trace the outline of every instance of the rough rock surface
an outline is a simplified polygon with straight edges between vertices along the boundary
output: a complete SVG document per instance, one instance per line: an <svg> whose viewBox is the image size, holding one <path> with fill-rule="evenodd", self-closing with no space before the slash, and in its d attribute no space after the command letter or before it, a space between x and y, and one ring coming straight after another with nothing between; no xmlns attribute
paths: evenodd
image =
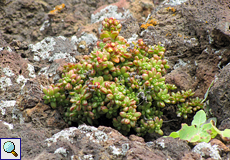
<svg viewBox="0 0 230 160"><path fill-rule="evenodd" d="M145 142L143 138L132 135L128 138L122 135L117 131L109 127L101 126L97 128L92 126L82 125L77 128L75 127L70 127L58 132L51 136L47 130L35 129L30 122L22 125L16 126L11 130L2 122L0 122L1 129L0 134L1 137L15 137L15 138L19 136L22 140L22 155L23 159L51 159L53 158L58 160L61 159L101 159L105 160L116 159L141 159L146 160L155 159L164 160L168 158L179 158L180 154L184 151L189 152L191 150L187 143L169 138L165 138L160 142L152 142L156 145L153 145ZM170 150L166 151L156 150L158 144L162 146L169 144ZM171 148L178 148L178 143L180 143L180 147L185 148L180 151L178 155L174 155L176 151ZM38 141L34 141L35 138ZM152 147L155 146L156 148Z"/></svg>
<svg viewBox="0 0 230 160"><path fill-rule="evenodd" d="M111 14L120 18L123 27L121 34L131 42L141 38L145 39L149 44L162 43L167 48L166 56L171 67L166 75L167 83L177 84L178 89L187 89L192 88L195 92L195 96L203 97L211 82L215 79L214 85L211 89L209 95L209 103L211 111L218 120L219 129L230 128L229 93L230 84L229 79L230 45L230 19L229 0L220 1L178 0L153 1L149 0L122 0L118 1L114 0L105 1L101 0L90 1L68 0L63 1L39 0L2 0L0 4L0 118L0 138L22 137L22 159L171 159L211 159L226 159L230 157L229 146L218 142L198 145L193 148L185 142L169 138L161 138L155 134L150 134L143 138L132 135L128 138L123 136L117 131L111 128L101 126L97 128L89 126L70 127L62 120L61 111L52 110L49 106L43 104L42 95L42 88L58 80L61 75L62 66L68 62L77 62L83 54L88 54L94 46L100 31L100 22L97 20ZM179 129L181 122L190 124L193 114L186 120L176 117L173 106L167 106L164 111L164 120L169 120L168 124L164 123L162 129L166 135ZM64 2L65 8L54 16L48 16L48 12ZM153 19L157 22L155 26L150 26L145 29L140 25L149 23ZM219 145L222 150L216 150L215 145ZM210 154L210 150L217 154Z"/></svg>
<svg viewBox="0 0 230 160"><path fill-rule="evenodd" d="M229 128L230 126L229 124L230 120L229 121L230 113L230 90L229 92L230 86L230 63L227 65L226 65L216 77L214 83L213 87L211 88L209 97L210 101L210 105L211 113L213 113L213 116L217 117L219 121L219 124L221 121L221 129Z"/></svg>

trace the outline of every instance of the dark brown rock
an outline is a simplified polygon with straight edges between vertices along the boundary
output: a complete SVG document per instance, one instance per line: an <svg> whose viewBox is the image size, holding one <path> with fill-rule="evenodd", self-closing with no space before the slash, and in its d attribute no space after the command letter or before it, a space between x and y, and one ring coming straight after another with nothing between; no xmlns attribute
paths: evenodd
<svg viewBox="0 0 230 160"><path fill-rule="evenodd" d="M25 119L25 123L26 121L27 123L33 121L31 122L35 125L34 126L46 127L55 128L59 128L61 129L67 127L67 125L62 118L60 114L57 110L51 110L50 106L39 103L36 106L30 109L27 109L23 111L23 115Z"/></svg>
<svg viewBox="0 0 230 160"><path fill-rule="evenodd" d="M71 153L76 159L81 158L83 159L87 157L97 159L124 159L126 156L126 159L137 159L135 158L144 159L167 159L162 154L158 153L154 153L148 148L144 142L132 141L125 137L115 130L111 128L100 126L98 129L90 126L83 125L76 128L71 128L67 129L62 133L58 134L52 137L59 137L57 142L53 143L54 139L51 138L47 141L50 145L49 149L48 149L50 153L55 152L55 150L61 146L68 150L68 157ZM69 142L68 142L67 138L56 136L59 135L65 135L70 135Z"/></svg>
<svg viewBox="0 0 230 160"><path fill-rule="evenodd" d="M228 64L222 69L220 73L216 78L213 86L210 91L209 96L210 105L211 111L216 118L221 122L224 120L229 118L230 116L230 110L229 105L230 107L230 100L229 102L230 96L230 91L229 93L230 83L230 64ZM229 126L227 126L225 127L229 128Z"/></svg>
<svg viewBox="0 0 230 160"><path fill-rule="evenodd" d="M175 84L178 88L178 90L186 90L190 89L192 84L193 84L193 80L191 76L187 73L185 72L187 71L182 68L177 68L179 69L174 70L170 73L165 76L166 78L166 82L170 84Z"/></svg>
<svg viewBox="0 0 230 160"><path fill-rule="evenodd" d="M217 145L219 150L221 151L228 152L230 151L230 148L226 146L223 142L217 139L212 139L210 142L211 145L214 146L212 145Z"/></svg>
<svg viewBox="0 0 230 160"><path fill-rule="evenodd" d="M173 159L180 159L182 155L191 151L191 149L187 143L187 142L169 137L166 138L162 137L163 138L158 138L158 139L152 142L147 142L147 145L151 148L154 153L161 152L167 157L171 157Z"/></svg>

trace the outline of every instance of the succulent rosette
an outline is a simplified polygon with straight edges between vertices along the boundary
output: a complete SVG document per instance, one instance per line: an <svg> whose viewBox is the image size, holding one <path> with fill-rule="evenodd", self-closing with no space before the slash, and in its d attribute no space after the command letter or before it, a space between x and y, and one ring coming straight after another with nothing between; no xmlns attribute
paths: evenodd
<svg viewBox="0 0 230 160"><path fill-rule="evenodd" d="M162 108L169 104L174 104L178 106L177 115L187 118L187 114L203 108L200 98L192 99L188 98L194 94L191 90L174 93L176 86L171 84L166 84L164 75L169 67L166 59L164 59L165 48L159 44L152 46L148 46L141 38L136 42L128 43L119 33L122 27L119 21L114 18L105 18L102 24L102 28L100 36L101 41L97 41L97 47L88 55L84 55L82 60L76 64L70 63L64 66L62 77L57 84L48 87L43 89L45 95L43 99L46 104L50 103L52 108L62 107L65 111L64 118L70 125L73 121L79 124L84 123L92 125L98 125L100 118L105 117L111 120L115 128L125 135L132 129L136 132L138 136L143 136L147 133L155 132L163 135L161 128L163 121L161 118L162 114Z"/></svg>

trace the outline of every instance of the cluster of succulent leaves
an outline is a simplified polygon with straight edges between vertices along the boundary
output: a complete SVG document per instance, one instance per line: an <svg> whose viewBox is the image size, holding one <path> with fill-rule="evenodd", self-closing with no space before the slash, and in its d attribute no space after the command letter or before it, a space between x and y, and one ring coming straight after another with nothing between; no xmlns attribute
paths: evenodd
<svg viewBox="0 0 230 160"><path fill-rule="evenodd" d="M97 41L97 47L88 55L84 55L82 59L77 64L70 63L64 66L62 77L57 84L53 84L42 90L45 94L44 99L46 104L50 103L52 108L61 107L65 110L64 118L70 125L73 121L79 124L86 123L92 125L98 125L100 118L105 117L112 122L114 127L124 134L129 133L131 129L137 132L137 136L144 136L147 132L151 133L154 132L163 135L161 128L163 121L161 118L162 114L162 108L169 104L173 104L177 105L177 116L187 118L187 114L203 108L202 100L198 98L189 98L194 94L192 90L173 92L177 87L172 84L165 84L165 78L166 70L169 66L166 59L164 59L165 48L159 44L152 46L148 46L141 38L136 42L128 43L126 39L119 35L122 26L119 21L113 18L105 18L102 23L103 27L100 36L101 41Z"/></svg>
<svg viewBox="0 0 230 160"><path fill-rule="evenodd" d="M225 129L224 131L220 131L220 130L216 128L214 121L211 119L207 120L206 117L206 113L202 110L201 110L196 113L192 122L191 126L189 126L186 124L182 124L182 128L180 130L176 132L172 132L169 136L169 137L178 138L185 140L192 143L208 142L219 134L224 141L230 141L230 129Z"/></svg>

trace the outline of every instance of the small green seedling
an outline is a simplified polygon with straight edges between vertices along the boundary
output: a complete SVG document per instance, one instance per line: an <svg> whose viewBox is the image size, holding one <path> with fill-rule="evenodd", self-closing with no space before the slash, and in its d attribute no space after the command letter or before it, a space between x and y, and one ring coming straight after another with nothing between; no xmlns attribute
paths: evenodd
<svg viewBox="0 0 230 160"><path fill-rule="evenodd" d="M212 118L208 120L206 119L206 115L204 111L202 110L201 110L197 112L193 119L192 124L193 125L189 126L183 122L182 127L179 131L175 132L172 132L169 136L169 137L178 138L185 140L192 143L206 142L208 143L211 139L215 138L218 133L224 141L230 141L230 129L226 129L223 131L218 130L215 125L214 119Z"/></svg>

